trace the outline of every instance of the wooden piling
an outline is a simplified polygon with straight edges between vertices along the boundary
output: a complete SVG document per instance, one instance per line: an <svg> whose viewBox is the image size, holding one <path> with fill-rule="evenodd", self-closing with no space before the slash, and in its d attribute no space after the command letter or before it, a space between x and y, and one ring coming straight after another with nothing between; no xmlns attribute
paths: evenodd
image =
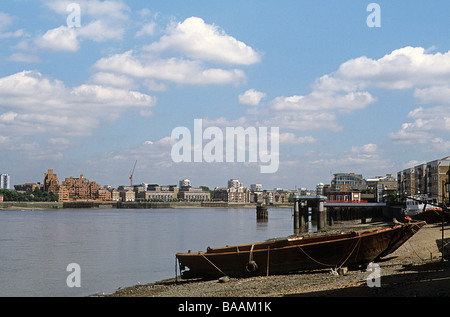
<svg viewBox="0 0 450 317"><path fill-rule="evenodd" d="M300 209L299 207L300 201L296 200L294 200L294 233L297 234L300 228Z"/></svg>
<svg viewBox="0 0 450 317"><path fill-rule="evenodd" d="M264 221L268 220L268 215L267 206L261 205L257 205L256 210L257 220L264 220Z"/></svg>

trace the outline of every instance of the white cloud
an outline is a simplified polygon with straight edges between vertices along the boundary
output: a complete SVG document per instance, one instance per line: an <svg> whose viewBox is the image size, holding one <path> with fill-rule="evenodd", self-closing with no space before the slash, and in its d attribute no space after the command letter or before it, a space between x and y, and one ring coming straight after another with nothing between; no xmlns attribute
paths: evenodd
<svg viewBox="0 0 450 317"><path fill-rule="evenodd" d="M25 136L30 136L42 133L48 133L60 137L64 135L89 135L104 120L115 120L127 109L134 108L147 114L150 108L154 106L156 101L154 97L135 91L97 85L90 85L86 84L73 88L68 88L60 81L48 78L37 72L23 71L0 79L0 134L9 133Z"/></svg>
<svg viewBox="0 0 450 317"><path fill-rule="evenodd" d="M321 158L307 162L311 169L319 168L321 170L346 171L351 171L364 174L362 175L380 175L393 168L395 168L393 162L384 155L384 151L375 144L367 144L360 146L352 146L350 149L338 154L324 153L320 153ZM315 155L316 158L319 155Z"/></svg>
<svg viewBox="0 0 450 317"><path fill-rule="evenodd" d="M111 73L100 72L93 74L90 79L90 81L96 84L115 87L130 88L132 88L136 86L133 80L127 76L115 74Z"/></svg>
<svg viewBox="0 0 450 317"><path fill-rule="evenodd" d="M429 143L433 140L438 140L437 135L450 132L450 106L434 106L436 107L427 108L419 107L409 112L408 117L409 118L413 119L413 122L404 123L399 131L389 134L389 137L397 143L410 144L425 144ZM437 144L443 142L434 142Z"/></svg>
<svg viewBox="0 0 450 317"><path fill-rule="evenodd" d="M364 89L368 87L380 87L388 89L407 89L419 86L423 86L447 84L450 73L450 52L430 54L423 47L404 47L394 51L377 60L372 59L364 56L352 59L342 64L335 73L323 76L316 81L315 89L350 91Z"/></svg>
<svg viewBox="0 0 450 317"><path fill-rule="evenodd" d="M440 86L435 86L421 89L417 88L414 93L414 97L418 99L421 103L426 104L436 103L441 104L450 104L450 87L446 86L438 85Z"/></svg>
<svg viewBox="0 0 450 317"><path fill-rule="evenodd" d="M312 144L318 141L314 138L310 136L298 137L293 133L288 132L286 133L280 133L279 138L280 145L281 144Z"/></svg>
<svg viewBox="0 0 450 317"><path fill-rule="evenodd" d="M98 42L102 42L110 40L118 39L122 39L125 31L124 28L119 27L115 27L110 23L106 23L102 20L98 20L90 23L80 28L75 28L76 33L79 37L84 38Z"/></svg>
<svg viewBox="0 0 450 317"><path fill-rule="evenodd" d="M46 49L57 51L65 51L74 52L79 49L79 43L77 37L76 32L74 28L70 28L66 26L62 26L57 28L49 30L43 35L37 38L34 42L40 47Z"/></svg>
<svg viewBox="0 0 450 317"><path fill-rule="evenodd" d="M414 97L423 103L449 104L450 96L450 51L446 53L433 53L421 47L405 47L393 51L378 59L374 59L364 56L349 60L340 65L336 72L324 75L316 80L310 93L306 95L280 96L274 99L271 104L275 113L274 122L284 122L286 126L294 129L296 124L308 129L321 128L313 124L312 120L307 120L308 116L327 118L320 127L327 129L337 130L341 127L337 122L337 114L349 113L362 109L376 102L377 98L370 93L369 89L380 88L394 90L414 89ZM425 143L435 136L433 131L438 130L437 126L448 125L450 122L445 114L448 110L433 108L420 111L421 116L415 117L413 112L408 115L415 122L405 123L398 132L389 134L391 138L400 143L413 144L414 142ZM434 113L435 117L424 114L426 113Z"/></svg>
<svg viewBox="0 0 450 317"><path fill-rule="evenodd" d="M160 40L146 47L149 51L159 52L168 50L181 52L192 58L207 61L212 61L221 63L249 65L260 62L261 58L259 54L246 44L228 35L216 25L206 24L203 19L196 17L191 17L182 22L175 25L170 25L167 30L166 35L162 36Z"/></svg>
<svg viewBox="0 0 450 317"><path fill-rule="evenodd" d="M365 144L367 145L359 146L352 146L350 150L350 153L354 155L358 155L363 157L370 158L377 154L378 148L379 147L375 144Z"/></svg>
<svg viewBox="0 0 450 317"><path fill-rule="evenodd" d="M6 29L11 25L12 25L13 21L13 17L10 15L6 13L0 12L0 31L2 31Z"/></svg>
<svg viewBox="0 0 450 317"><path fill-rule="evenodd" d="M277 97L272 101L272 109L279 111L313 111L334 110L338 110L342 112L350 112L358 109L362 109L376 100L369 92L350 92L344 95L329 91L313 91L311 94L304 96Z"/></svg>
<svg viewBox="0 0 450 317"><path fill-rule="evenodd" d="M102 71L113 72L143 79L153 79L169 81L184 84L216 84L239 83L246 79L243 71L237 69L229 70L214 68L206 68L200 63L196 61L191 61L179 58L161 59L150 56L144 56L138 57L134 56L132 50L122 54L118 54L100 59L95 65L95 68Z"/></svg>
<svg viewBox="0 0 450 317"><path fill-rule="evenodd" d="M337 132L342 130L343 128L337 121L336 114L330 111L314 112L315 111L305 112L285 111L281 111L274 114L274 116L267 120L263 121L262 125L269 126L275 126L282 127L287 129L303 131L312 130L329 130Z"/></svg>
<svg viewBox="0 0 450 317"><path fill-rule="evenodd" d="M15 53L6 59L9 61L14 62L35 63L39 63L41 60L36 56L23 53Z"/></svg>
<svg viewBox="0 0 450 317"><path fill-rule="evenodd" d="M11 32L6 32L0 33L0 39L7 38L16 38L23 37L27 36L27 33L22 29Z"/></svg>
<svg viewBox="0 0 450 317"><path fill-rule="evenodd" d="M115 23L128 20L128 13L131 9L122 1L108 0L104 1L96 0L77 0L76 3L80 5L82 17L82 21L84 16L88 16L93 18L98 19L112 20L112 23ZM64 16L68 15L67 9L68 5L75 1L69 0L58 0L60 1L47 0L45 3L48 7L57 13Z"/></svg>
<svg viewBox="0 0 450 317"><path fill-rule="evenodd" d="M38 47L51 50L60 51L76 51L80 49L80 39L86 39L98 42L102 42L110 40L118 40L122 39L125 32L125 24L128 20L129 7L121 1L80 0L75 3L79 4L81 12L81 27L69 27L65 25L49 30L43 35L38 37L35 41ZM74 1L63 0L61 1L46 1L46 5L55 12L65 17L68 15L67 7Z"/></svg>
<svg viewBox="0 0 450 317"><path fill-rule="evenodd" d="M142 26L140 30L136 33L136 37L151 36L153 36L155 33L156 26L157 26L155 22L151 22Z"/></svg>
<svg viewBox="0 0 450 317"><path fill-rule="evenodd" d="M255 89L251 89L238 96L240 104L245 105L253 106L257 106L260 102L266 95L265 93L257 91Z"/></svg>

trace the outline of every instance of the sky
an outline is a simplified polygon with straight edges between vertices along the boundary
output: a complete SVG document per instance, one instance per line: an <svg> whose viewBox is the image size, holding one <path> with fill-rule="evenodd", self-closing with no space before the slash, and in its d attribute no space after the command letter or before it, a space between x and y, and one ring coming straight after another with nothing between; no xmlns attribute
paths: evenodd
<svg viewBox="0 0 450 317"><path fill-rule="evenodd" d="M130 173L136 161L133 183L176 184L187 177L193 186L226 187L228 179L237 178L246 186L257 183L265 189L303 187L313 189L319 183L330 183L334 173L357 173L366 178L396 173L405 168L448 156L450 147L450 1L360 1L264 0L192 1L178 0L156 1L94 0L89 1L5 0L0 7L0 173L9 173L12 184L42 182L46 171L52 168L60 180L81 175L102 185L128 185ZM192 133L192 152L200 145L194 141L196 119L202 119L202 132L209 128L224 131L228 128L256 129L260 138L266 127L276 137L280 146L270 148L280 161L275 172L261 173L261 166L268 164L259 155L256 162L249 159L253 149L246 148L247 158L243 161L175 161L171 150L182 141L172 134L181 126ZM211 140L200 134L203 150ZM216 134L215 141L226 150L225 135L222 144Z"/></svg>

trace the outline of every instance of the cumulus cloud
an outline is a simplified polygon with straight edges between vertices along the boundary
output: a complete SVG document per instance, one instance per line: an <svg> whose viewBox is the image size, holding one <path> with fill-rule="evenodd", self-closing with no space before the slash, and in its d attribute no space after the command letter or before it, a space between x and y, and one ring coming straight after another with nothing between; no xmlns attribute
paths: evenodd
<svg viewBox="0 0 450 317"><path fill-rule="evenodd" d="M53 135L90 135L100 122L105 120L116 120L125 109L134 108L140 111L147 111L154 106L156 101L154 97L137 92L118 88L86 84L73 88L68 88L60 81L51 79L38 72L24 71L0 79L0 134L11 133L18 135L33 135L41 133L49 133Z"/></svg>
<svg viewBox="0 0 450 317"><path fill-rule="evenodd" d="M240 104L245 105L251 106L255 106L259 105L260 101L267 96L266 95L266 94L262 92L256 91L255 89L251 89L238 96Z"/></svg>
<svg viewBox="0 0 450 317"><path fill-rule="evenodd" d="M96 84L107 86L131 88L135 86L134 80L128 77L128 76L102 72L98 72L98 73L93 74L90 79L90 81Z"/></svg>
<svg viewBox="0 0 450 317"><path fill-rule="evenodd" d="M161 37L158 42L153 43L146 47L147 50L156 52L167 51L175 51L184 53L191 58L222 63L248 65L260 62L261 58L259 54L252 49L251 47L227 34L217 26L205 23L204 20L198 17L190 17L184 21L168 27L165 35Z"/></svg>
<svg viewBox="0 0 450 317"><path fill-rule="evenodd" d="M79 49L79 44L76 32L74 28L70 28L66 26L62 26L57 28L49 30L43 35L37 38L35 42L39 47L46 49L57 51L65 51L74 52Z"/></svg>
<svg viewBox="0 0 450 317"><path fill-rule="evenodd" d="M424 144L429 143L434 140L442 139L435 136L450 132L450 106L437 106L429 108L420 107L410 111L407 117L413 120L413 122L409 122L402 124L401 129L396 132L390 133L389 137L397 143L410 144ZM435 142L435 144L441 143L443 142Z"/></svg>
<svg viewBox="0 0 450 317"><path fill-rule="evenodd" d="M136 37L151 36L152 36L155 34L155 30L157 26L155 22L151 22L142 26L140 30L136 33Z"/></svg>
<svg viewBox="0 0 450 317"><path fill-rule="evenodd" d="M0 12L0 31L2 31L6 29L11 25L12 25L13 21L13 17L10 15L6 13Z"/></svg>
<svg viewBox="0 0 450 317"><path fill-rule="evenodd" d="M294 133L287 132L285 133L280 133L279 138L280 145L281 144L312 144L318 141L314 138L310 136L297 137Z"/></svg>
<svg viewBox="0 0 450 317"><path fill-rule="evenodd" d="M95 68L99 70L121 74L143 79L154 79L174 82L184 84L215 84L240 83L246 79L244 72L238 69L229 70L217 68L207 68L199 62L178 58L162 59L151 56L135 56L131 50L122 54L118 54L100 59L95 65Z"/></svg>
<svg viewBox="0 0 450 317"><path fill-rule="evenodd" d="M108 20L112 20L116 22L120 21L124 21L128 20L128 13L130 10L128 6L124 2L120 1L112 0L105 1L95 0L77 0L76 3L80 5L83 15L95 18L96 19ZM69 0L62 0L56 1L50 0L46 0L45 3L47 6L58 14L67 16L68 12L67 11L67 6L75 1Z"/></svg>
<svg viewBox="0 0 450 317"><path fill-rule="evenodd" d="M98 42L102 42L110 40L122 39L125 32L125 24L128 19L129 7L120 1L81 0L76 2L81 8L81 27L69 27L65 25L46 31L44 35L39 36L35 39L35 43L39 48L57 51L65 51L74 52L80 50L80 40L86 39ZM69 4L73 3L73 1L63 0L61 1L45 1L46 5L55 12L66 17L68 13L67 9Z"/></svg>
<svg viewBox="0 0 450 317"><path fill-rule="evenodd" d="M370 93L364 92L351 92L344 94L326 91L315 91L305 96L296 95L287 97L282 96L274 99L271 103L271 107L274 111L274 117L270 120L275 124L292 129L299 130L309 130L328 129L334 131L338 131L342 130L342 126L337 122L337 113L347 113L364 108L376 100Z"/></svg>
<svg viewBox="0 0 450 317"><path fill-rule="evenodd" d="M436 104L445 105L450 104L450 51L445 53L436 52L432 53L421 47L412 47L408 46L393 51L378 59L374 59L364 56L352 59L342 63L336 71L322 76L315 81L309 94L277 97L270 103L275 113L275 121L284 122L286 126L294 128L297 122L298 129L302 126L309 129L318 128L324 128L338 131L340 126L337 120L337 115L357 111L375 103L378 99L368 90L375 89L404 90L414 88L413 97L423 104ZM419 108L409 113L408 117L414 121L403 124L398 132L389 134L390 138L399 143L412 144L416 142L424 143L436 138L436 131L442 130L442 126L450 123L447 117L448 109L432 107L428 109L424 108ZM312 121L305 119L309 116L326 119L321 125L314 125Z"/></svg>
<svg viewBox="0 0 450 317"><path fill-rule="evenodd" d="M118 39L122 38L125 32L124 28L117 27L113 27L110 22L106 22L102 20L97 20L79 28L74 29L79 37L84 38L98 42L102 42L110 40Z"/></svg>
<svg viewBox="0 0 450 317"><path fill-rule="evenodd" d="M36 56L28 54L22 53L15 53L6 59L9 61L14 62L36 63L39 63L41 60Z"/></svg>
<svg viewBox="0 0 450 317"><path fill-rule="evenodd" d="M260 55L249 46L228 35L217 26L206 24L201 18L191 17L182 22L169 25L162 36L157 41L150 44L141 49L136 49L102 58L95 63L94 68L100 72L114 74L120 76L124 75L136 79L140 79L143 86L154 91L163 91L167 89L166 82L194 85L225 84L240 84L246 82L246 76L243 70L221 66L217 67L212 66L213 62L221 64L249 65L260 61ZM136 37L155 34L156 23L151 22L146 24L136 33ZM260 99L263 97L254 95L252 101L243 101L255 103L256 98ZM76 34L84 34L83 28ZM87 32L86 36L92 32ZM170 57L172 51L174 55Z"/></svg>
<svg viewBox="0 0 450 317"><path fill-rule="evenodd" d="M393 162L384 155L384 151L379 148L376 144L371 143L360 146L353 146L349 149L338 154L339 155L328 153L321 153L320 159L316 159L309 162L308 163L312 169L317 168L324 170L328 169L336 171L356 171L365 175L379 175L385 173L385 171L393 168L394 166Z"/></svg>
<svg viewBox="0 0 450 317"><path fill-rule="evenodd" d="M430 54L423 47L411 47L409 46L395 50L379 59L375 60L364 56L352 59L342 64L335 73L324 75L316 81L315 89L326 90L339 90L350 91L364 89L368 87L380 87L388 89L407 89L415 87L446 84L450 73L450 52Z"/></svg>
<svg viewBox="0 0 450 317"><path fill-rule="evenodd" d="M350 112L354 110L361 109L374 102L375 98L368 92L351 92L344 94L339 94L328 91L314 91L310 94L305 96L300 96L296 95L288 97L278 97L273 100L272 105L272 109L280 111L311 111L334 110L338 110L344 112Z"/></svg>

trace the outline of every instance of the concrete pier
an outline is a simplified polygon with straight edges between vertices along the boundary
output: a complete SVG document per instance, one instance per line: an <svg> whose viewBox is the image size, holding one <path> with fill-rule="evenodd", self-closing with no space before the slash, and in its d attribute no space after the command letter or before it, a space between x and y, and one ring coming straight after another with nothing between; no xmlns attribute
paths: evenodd
<svg viewBox="0 0 450 317"><path fill-rule="evenodd" d="M308 211L311 207L311 216L313 219L317 219L317 225L319 230L325 229L326 223L326 212L325 203L328 197L322 196L306 196L294 195L294 233L304 232L308 230Z"/></svg>

